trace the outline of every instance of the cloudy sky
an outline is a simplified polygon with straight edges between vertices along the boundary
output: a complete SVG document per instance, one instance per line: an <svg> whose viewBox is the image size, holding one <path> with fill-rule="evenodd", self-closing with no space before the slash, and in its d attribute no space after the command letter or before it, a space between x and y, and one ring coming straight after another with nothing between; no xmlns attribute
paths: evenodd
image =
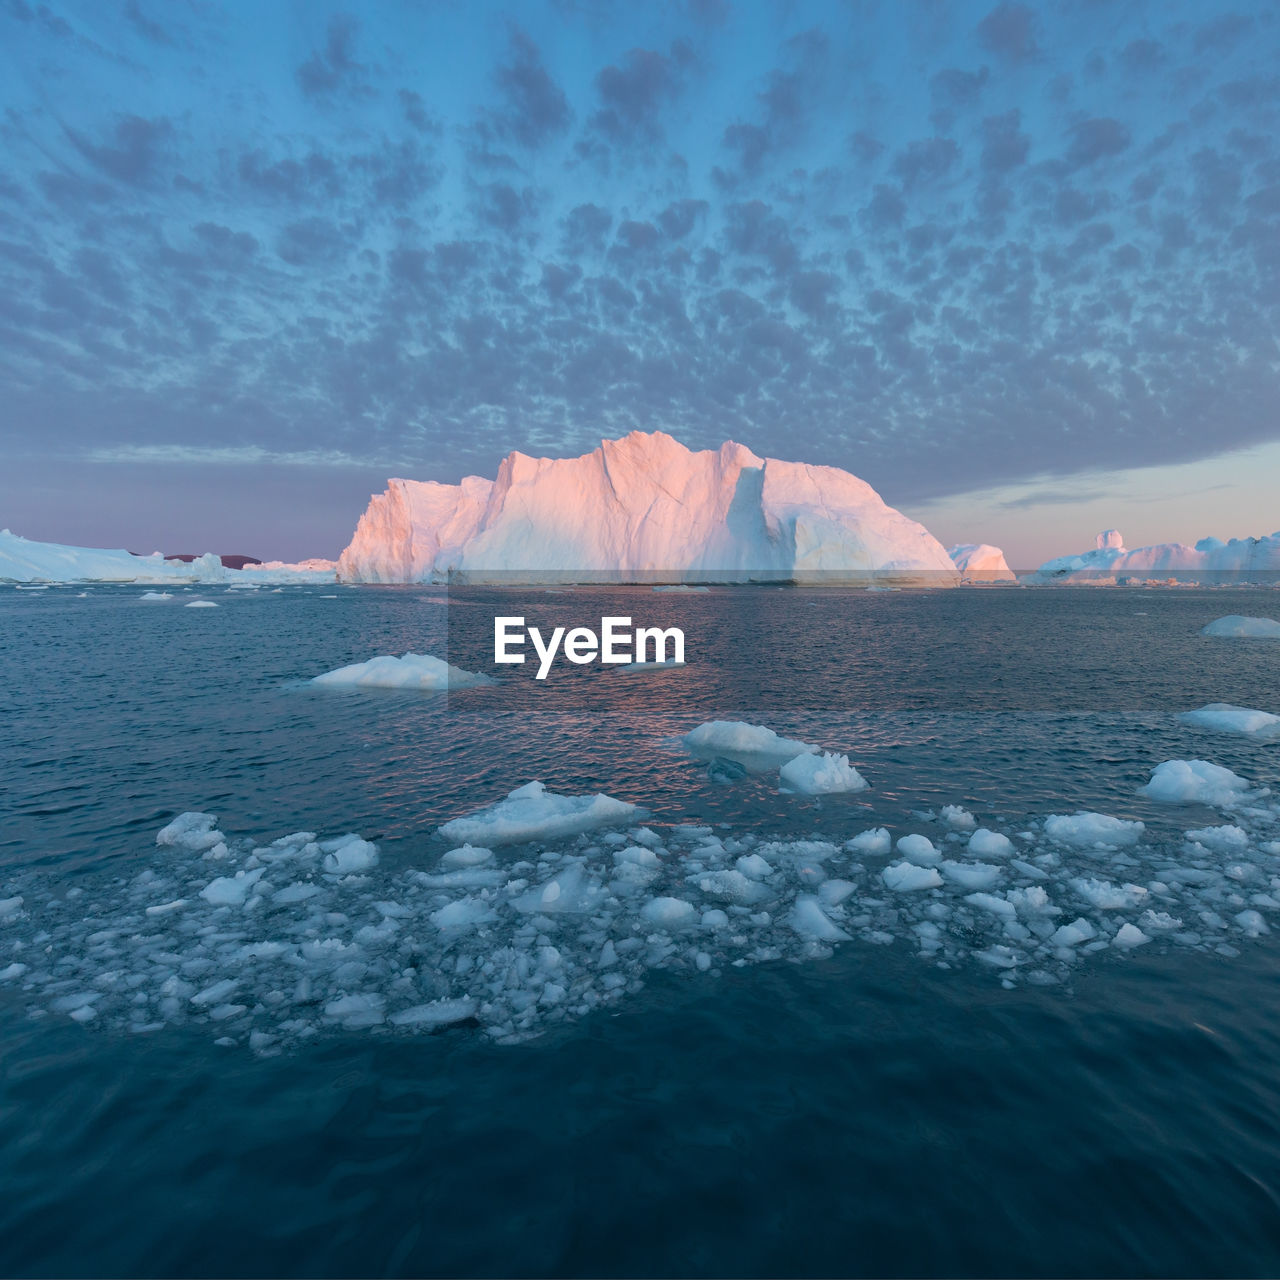
<svg viewBox="0 0 1280 1280"><path fill-rule="evenodd" d="M1018 564L1089 545L1097 523L1129 523L1128 541L1272 533L1280 518L1280 11L1273 2L896 0L509 4L420 0L343 6L210 0L0 0L0 524L35 538L149 549L336 555L370 494L389 474L446 480L491 472L507 450L569 455L632 428L664 428L697 448L735 437L761 453L847 467L950 540L1003 540Z"/></svg>

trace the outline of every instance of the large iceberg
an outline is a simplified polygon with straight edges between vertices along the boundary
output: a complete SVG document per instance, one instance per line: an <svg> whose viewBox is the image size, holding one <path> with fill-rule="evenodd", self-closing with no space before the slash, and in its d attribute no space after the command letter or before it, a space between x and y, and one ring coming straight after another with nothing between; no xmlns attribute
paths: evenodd
<svg viewBox="0 0 1280 1280"><path fill-rule="evenodd" d="M1223 540L1212 537L1203 538L1192 547L1181 543L1164 543L1132 550L1125 549L1121 535L1115 530L1107 530L1097 536L1095 549L1080 554L1052 559L1025 581L1038 584L1095 583L1100 584L1171 577L1181 581L1277 581L1280 577L1280 530L1266 537Z"/></svg>
<svg viewBox="0 0 1280 1280"><path fill-rule="evenodd" d="M987 544L962 544L948 549L948 555L965 583L1015 582L1016 578L1007 563L1001 548Z"/></svg>
<svg viewBox="0 0 1280 1280"><path fill-rule="evenodd" d="M838 468L760 458L739 443L727 442L717 450L693 452L667 434L634 432L574 459L534 458L515 451L502 460L495 481L469 476L457 484L391 479L385 493L373 497L338 565L339 578L349 582L485 581L776 581L855 582L874 578L953 586L959 577L945 549L919 524L887 505L866 482Z"/></svg>

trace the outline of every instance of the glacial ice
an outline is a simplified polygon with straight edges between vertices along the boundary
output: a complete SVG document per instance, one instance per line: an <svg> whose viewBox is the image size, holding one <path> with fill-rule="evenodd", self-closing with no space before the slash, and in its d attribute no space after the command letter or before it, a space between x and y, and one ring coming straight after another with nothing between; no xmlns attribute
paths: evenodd
<svg viewBox="0 0 1280 1280"><path fill-rule="evenodd" d="M849 762L847 756L828 752L820 754L799 754L781 767L780 776L783 786L790 791L802 794L817 795L859 791L867 787L867 782Z"/></svg>
<svg viewBox="0 0 1280 1280"><path fill-rule="evenodd" d="M1199 759L1166 761L1156 767L1149 782L1139 789L1139 793L1157 801L1169 803L1196 803L1217 807L1231 807L1247 800L1252 792L1251 784L1227 768Z"/></svg>
<svg viewBox="0 0 1280 1280"><path fill-rule="evenodd" d="M1003 552L1000 548L987 544L962 544L948 549L948 555L961 575L962 581L966 583L1016 583L1016 578L1007 563Z"/></svg>
<svg viewBox="0 0 1280 1280"><path fill-rule="evenodd" d="M874 577L951 586L960 578L945 550L922 526L888 506L867 483L840 469L759 458L743 446L728 441L716 451L693 452L667 434L636 432L575 459L533 458L515 451L502 460L495 481L471 476L454 485L396 479L371 500L339 562L339 579L356 582L593 580L642 582L675 576L692 583L763 580L855 582Z"/></svg>
<svg viewBox="0 0 1280 1280"><path fill-rule="evenodd" d="M1087 849L1112 850L1135 845L1141 838L1145 829L1143 822L1124 820L1094 812L1079 812L1073 815L1052 815L1045 820L1044 830L1047 837L1057 843Z"/></svg>
<svg viewBox="0 0 1280 1280"><path fill-rule="evenodd" d="M164 559L160 551L143 557L122 549L89 548L27 540L5 529L0 531L0 582L31 583L73 582L138 584L215 583L238 585L335 581L335 562L308 561L295 565L272 562L239 570L225 568L217 554L207 553L190 562Z"/></svg>
<svg viewBox="0 0 1280 1280"><path fill-rule="evenodd" d="M1213 703L1189 712L1181 713L1177 718L1182 722L1191 726L1215 732L1239 734L1262 739L1280 739L1280 715L1224 703Z"/></svg>
<svg viewBox="0 0 1280 1280"><path fill-rule="evenodd" d="M439 834L446 839L487 846L560 838L608 826L616 826L645 817L644 811L638 806L606 795L570 796L552 793L539 781L533 781L510 792L504 800L448 822L439 827Z"/></svg>
<svg viewBox="0 0 1280 1280"><path fill-rule="evenodd" d="M1269 618L1238 615L1227 615L1211 622L1203 628L1201 634L1208 636L1236 638L1280 638L1280 621ZM1280 542L1280 533L1276 538Z"/></svg>
<svg viewBox="0 0 1280 1280"><path fill-rule="evenodd" d="M1161 544L1127 551L1119 532L1111 530L1099 535L1095 548L1082 554L1059 557L1044 563L1036 573L1023 581L1039 584L1109 584L1114 582L1157 580L1175 575L1182 581L1270 580L1280 568L1280 531L1267 537L1224 540L1210 537L1202 539L1193 547L1178 543ZM1272 623L1276 630L1267 634L1280 635L1280 623Z"/></svg>
<svg viewBox="0 0 1280 1280"><path fill-rule="evenodd" d="M434 691L467 688L497 683L485 674L466 671L431 655L406 653L400 657L381 655L363 662L342 667L313 678L311 684L334 688L374 688Z"/></svg>
<svg viewBox="0 0 1280 1280"><path fill-rule="evenodd" d="M1061 982L1093 953L1186 949L1234 954L1239 944L1272 932L1280 904L1280 805L1261 787L1168 761L1230 802L1230 821L1188 829L1169 840L1118 819L1090 813L1019 822L1020 856L977 860L974 845L997 849L995 828L948 831L941 850L919 833L903 832L897 862L876 864L893 846L888 829L876 828L838 840L759 837L729 828L635 826L640 809L606 797L555 797L534 783L459 823L472 827L415 866L387 865L376 845L353 833L328 838L307 830L260 841L226 835L212 813L182 813L158 832L152 854L126 876L106 870L71 887L38 868L7 870L0 882L0 979L5 995L33 1012L78 1021L90 1032L200 1026L217 1041L273 1053L328 1030L402 1036L467 1023L502 1041L519 1040L553 1023L587 1016L637 991L655 968L713 979L728 967L825 955L836 946L905 945L931 965L987 965L1003 984ZM513 836L528 848L501 848Z"/></svg>
<svg viewBox="0 0 1280 1280"><path fill-rule="evenodd" d="M766 727L739 721L713 721L702 724L683 736L682 742L695 754L703 758L725 757L762 770L777 768L803 754L817 754L820 749L815 745L784 738Z"/></svg>

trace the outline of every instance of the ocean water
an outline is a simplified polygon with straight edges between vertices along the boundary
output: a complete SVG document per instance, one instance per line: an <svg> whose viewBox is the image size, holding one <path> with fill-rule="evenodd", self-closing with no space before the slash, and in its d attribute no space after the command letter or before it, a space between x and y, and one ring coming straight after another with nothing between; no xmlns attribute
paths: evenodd
<svg viewBox="0 0 1280 1280"><path fill-rule="evenodd" d="M25 1275L204 1274L1274 1274L1280 1266L1276 947L1280 878L1280 742L1194 730L1176 715L1214 701L1280 711L1280 645L1200 637L1215 616L1277 613L1275 592L1224 589L893 592L747 588L678 595L603 588L563 592L364 588L191 591L151 603L130 587L0 592L0 1272ZM596 625L603 614L685 628L685 668L634 673L559 664L543 683L525 666L493 686L443 694L315 689L311 676L382 653L425 652L489 672L495 612L525 614L534 625ZM646 810L611 830L501 848L473 867L449 867L436 828L535 779L569 796L601 791ZM850 756L868 789L822 798L782 793L777 773L692 757L678 736L711 719L745 720ZM926 835L952 868L976 862L946 805L1011 838L1011 855L988 857L991 891L1016 909L970 901L970 884L894 894L879 873L899 855L844 847L863 830ZM1223 804L1168 804L1137 794L1158 763L1200 758L1235 771L1253 790ZM1102 849L1051 839L1044 818L1085 810L1141 824ZM215 815L220 847L156 843L157 832L186 810ZM377 845L376 864L327 874L323 841L350 832ZM1093 937L1055 947L1052 931L1079 918ZM202 890L239 872L243 902ZM802 900L845 937L814 937ZM691 904L689 920L651 909L666 897ZM1132 949L1112 944L1123 921L1147 939ZM739 857L769 864L754 880Z"/></svg>

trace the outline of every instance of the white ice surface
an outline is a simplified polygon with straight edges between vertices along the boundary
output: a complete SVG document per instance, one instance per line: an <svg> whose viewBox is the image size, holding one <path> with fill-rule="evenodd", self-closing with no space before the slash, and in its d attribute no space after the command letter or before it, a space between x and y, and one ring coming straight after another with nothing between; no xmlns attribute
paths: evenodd
<svg viewBox="0 0 1280 1280"><path fill-rule="evenodd" d="M645 812L637 806L606 795L568 796L550 792L540 781L533 781L509 793L506 799L441 825L439 834L449 840L488 846L560 838L608 826L617 826L643 818Z"/></svg>
<svg viewBox="0 0 1280 1280"><path fill-rule="evenodd" d="M1194 727L1214 732L1238 734L1261 739L1280 739L1280 716L1269 712L1223 703L1213 703L1179 715L1178 720Z"/></svg>
<svg viewBox="0 0 1280 1280"><path fill-rule="evenodd" d="M1215 620L1204 627L1202 633L1207 636L1235 638L1264 638L1273 639L1280 638L1280 622L1271 618L1236 615L1228 615Z"/></svg>
<svg viewBox="0 0 1280 1280"><path fill-rule="evenodd" d="M799 754L780 768L780 779L784 789L801 794L818 795L860 791L867 788L867 782L851 764L845 755L827 752L820 754Z"/></svg>
<svg viewBox="0 0 1280 1280"><path fill-rule="evenodd" d="M334 688L373 688L433 691L468 688L496 683L493 679L483 674L463 670L431 655L407 653L400 657L384 655L336 669L313 678L311 684Z"/></svg>

